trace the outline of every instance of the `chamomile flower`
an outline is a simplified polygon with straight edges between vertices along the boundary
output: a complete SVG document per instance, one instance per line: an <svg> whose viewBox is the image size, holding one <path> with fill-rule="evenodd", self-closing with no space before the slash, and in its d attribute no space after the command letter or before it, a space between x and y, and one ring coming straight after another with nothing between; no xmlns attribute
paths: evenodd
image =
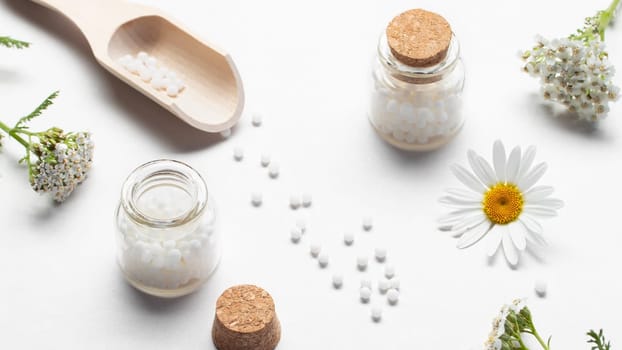
<svg viewBox="0 0 622 350"><path fill-rule="evenodd" d="M520 253L526 249L528 242L538 245L546 244L539 219L556 216L557 210L563 207L563 201L549 197L554 192L551 186L535 186L547 169L546 162L533 166L536 152L535 147L531 146L522 154L520 147L515 147L507 157L505 148L501 141L495 141L493 148L493 165L470 149L467 154L472 172L457 164L451 167L452 172L467 189L459 188L448 189L445 196L440 198L440 202L453 210L439 220L440 230L447 231L459 239L457 247L463 250L486 238L488 256L494 256L501 246L507 262L513 266L518 263Z"/></svg>

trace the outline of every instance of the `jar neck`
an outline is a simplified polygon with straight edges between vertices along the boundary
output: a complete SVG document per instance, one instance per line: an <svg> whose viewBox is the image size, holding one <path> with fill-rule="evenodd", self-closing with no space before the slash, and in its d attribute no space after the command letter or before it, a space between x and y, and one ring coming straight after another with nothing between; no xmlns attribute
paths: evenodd
<svg viewBox="0 0 622 350"><path fill-rule="evenodd" d="M130 174L123 185L121 197L121 206L131 221L144 226L160 229L179 227L192 222L202 215L207 205L208 197L207 188L204 180L196 170L184 163L177 161L164 159L152 161L137 168Z"/></svg>
<svg viewBox="0 0 622 350"><path fill-rule="evenodd" d="M454 33L452 35L449 47L443 60L434 65L423 67L416 67L405 64L397 59L393 54L388 44L387 38L384 32L380 37L377 50L379 61L388 74L393 78L406 82L416 84L428 84L441 80L452 72L458 63L460 56L460 49L458 41Z"/></svg>

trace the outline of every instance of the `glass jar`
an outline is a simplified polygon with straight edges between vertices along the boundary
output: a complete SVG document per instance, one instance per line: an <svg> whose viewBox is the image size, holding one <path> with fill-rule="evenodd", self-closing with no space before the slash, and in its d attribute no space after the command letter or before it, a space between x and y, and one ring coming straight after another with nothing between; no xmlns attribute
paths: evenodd
<svg viewBox="0 0 622 350"><path fill-rule="evenodd" d="M394 56L388 44L387 37L383 33L378 44L377 57L373 69L373 87L369 117L371 123L380 136L389 143L398 148L411 151L426 151L438 148L450 141L462 128L464 120L461 110L461 94L464 86L465 72L461 58L458 39L452 34L446 56L437 64L425 67L414 67L403 63Z"/></svg>
<svg viewBox="0 0 622 350"><path fill-rule="evenodd" d="M117 231L116 235L118 263L128 282L136 288L148 294L163 297L176 297L191 293L200 287L209 277L218 265L221 255L221 240L219 232L216 228L216 214L213 199L209 196L205 182L198 172L186 164L172 160L156 160L140 166L130 174L123 185L120 202L116 212Z"/></svg>

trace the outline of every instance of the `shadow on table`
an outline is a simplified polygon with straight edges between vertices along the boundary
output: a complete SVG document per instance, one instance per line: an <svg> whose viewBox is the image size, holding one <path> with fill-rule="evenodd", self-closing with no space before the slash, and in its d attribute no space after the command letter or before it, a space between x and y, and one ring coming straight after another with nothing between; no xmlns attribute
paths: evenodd
<svg viewBox="0 0 622 350"><path fill-rule="evenodd" d="M125 293L130 300L132 305L137 305L142 309L150 313L159 314L168 314L177 312L196 303L196 298L200 298L201 289L195 292L182 297L172 298L160 298L146 294L132 287L126 280L119 282L123 284Z"/></svg>
<svg viewBox="0 0 622 350"><path fill-rule="evenodd" d="M77 52L86 60L91 61L92 69L107 85L107 91L112 103L116 103L141 126L141 128L157 136L161 140L177 151L191 151L205 148L223 139L217 134L209 134L191 127L149 99L109 73L97 63L93 57L88 43L77 27L61 15L30 1L18 0L4 0L7 8L37 27L42 29L64 43L73 50Z"/></svg>

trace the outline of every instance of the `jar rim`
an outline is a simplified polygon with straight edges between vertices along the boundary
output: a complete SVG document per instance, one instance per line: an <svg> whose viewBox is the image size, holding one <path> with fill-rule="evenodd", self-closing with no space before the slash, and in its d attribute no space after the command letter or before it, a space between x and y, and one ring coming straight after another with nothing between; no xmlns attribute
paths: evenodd
<svg viewBox="0 0 622 350"><path fill-rule="evenodd" d="M208 198L208 192L206 184L202 176L193 168L187 164L180 161L169 159L158 159L143 164L134 169L128 176L123 185L121 193L121 205L131 220L142 225L154 228L163 229L181 226L192 221L201 215L207 206ZM152 181L160 176L173 176L191 190L186 192L191 196L192 205L182 213L174 217L168 218L156 218L149 215L139 208L137 202L141 188L149 181Z"/></svg>
<svg viewBox="0 0 622 350"><path fill-rule="evenodd" d="M453 32L446 56L438 63L434 65L423 67L410 66L402 62L394 56L388 44L386 33L383 32L380 36L377 47L378 57L383 66L394 74L406 78L415 79L421 81L428 81L433 82L452 71L456 66L460 56L460 46L456 36Z"/></svg>

